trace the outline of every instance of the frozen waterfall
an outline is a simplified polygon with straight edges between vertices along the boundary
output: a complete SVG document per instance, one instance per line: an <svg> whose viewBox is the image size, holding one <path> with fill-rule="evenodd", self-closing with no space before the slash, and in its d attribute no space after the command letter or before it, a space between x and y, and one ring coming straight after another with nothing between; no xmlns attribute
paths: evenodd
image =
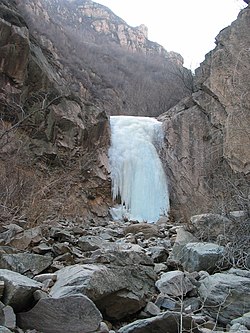
<svg viewBox="0 0 250 333"><path fill-rule="evenodd" d="M111 170L113 200L121 203L111 209L111 214L114 219L121 219L126 216L129 220L134 220L152 222L156 222L161 215L167 215L169 207L169 202L167 182L161 161L157 152L157 148L162 144L163 134L161 123L153 118L145 117L123 116L110 116L111 132L111 146L109 150L109 155Z"/></svg>

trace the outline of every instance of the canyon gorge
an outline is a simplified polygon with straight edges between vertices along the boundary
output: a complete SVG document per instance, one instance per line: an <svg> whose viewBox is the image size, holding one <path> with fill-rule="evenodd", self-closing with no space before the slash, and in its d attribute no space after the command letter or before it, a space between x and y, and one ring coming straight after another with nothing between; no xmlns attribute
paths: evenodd
<svg viewBox="0 0 250 333"><path fill-rule="evenodd" d="M209 52L194 73L184 67L182 56L148 40L147 26L132 27L106 7L89 0L0 0L0 214L1 236L0 279L5 285L1 306L0 325L0 332L84 333L97 332L142 333L176 333L179 328L176 322L182 322L182 330L209 333L218 324L217 331L250 332L249 313L249 280L250 141L250 34L250 5L240 11L238 18L216 36L214 49ZM134 127L135 135L127 127L122 135L120 124L117 128L121 145L127 140L139 166L137 172L141 178L135 191L135 201L143 201L142 210L148 213L152 208L137 188L143 188L145 177L156 176L156 185L149 183L149 192L155 193L151 199L159 209L156 215L138 215L131 200L133 183L126 183L136 171L119 159L125 150L110 152L115 119L126 119L127 125ZM159 127L160 140L149 125L131 125L131 118L143 118ZM123 203L127 214L119 213L118 220L112 218L110 208ZM128 176L125 180L113 175L119 161ZM89 316L78 319L77 308L87 309ZM220 288L223 299L216 298L210 285ZM157 148L160 168L151 164ZM150 137L147 148L140 146L146 135ZM18 281L22 289L12 289L12 281ZM230 330L236 324L243 323L243 330ZM45 306L50 310L42 316L38 315ZM11 313L12 324L7 325L7 313ZM39 273L52 274L40 278ZM133 205L135 214L128 212ZM43 324L49 316L49 325ZM26 291L21 298L23 285ZM202 310L202 317L195 314ZM229 282L225 287L221 280ZM79 320L79 326L71 326ZM150 150L149 159L145 156Z"/></svg>

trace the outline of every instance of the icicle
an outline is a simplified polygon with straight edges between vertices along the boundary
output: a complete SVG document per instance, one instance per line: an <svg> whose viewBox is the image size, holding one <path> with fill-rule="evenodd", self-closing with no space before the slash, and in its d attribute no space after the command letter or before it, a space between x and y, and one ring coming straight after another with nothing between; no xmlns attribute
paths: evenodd
<svg viewBox="0 0 250 333"><path fill-rule="evenodd" d="M156 222L161 215L167 215L169 207L169 201L166 177L159 157L156 148L156 144L162 144L163 133L161 123L154 118L144 117L120 116L110 116L111 132L111 146L109 150L109 155L111 167L112 189L113 200L120 200L120 205L111 209L111 213L114 219L121 219L126 216L129 220L134 220L152 222Z"/></svg>

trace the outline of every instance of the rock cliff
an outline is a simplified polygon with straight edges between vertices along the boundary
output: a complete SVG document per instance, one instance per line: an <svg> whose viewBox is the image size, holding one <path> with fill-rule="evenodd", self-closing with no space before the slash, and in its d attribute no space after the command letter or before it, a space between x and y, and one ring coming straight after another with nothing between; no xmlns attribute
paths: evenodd
<svg viewBox="0 0 250 333"><path fill-rule="evenodd" d="M30 223L35 223L49 215L68 216L107 216L110 194L109 170L106 153L109 146L109 122L104 110L92 104L88 101L69 91L57 65L60 65L52 53L31 36L23 18L19 15L14 5L4 0L1 4L0 32L1 36L0 53L1 57L0 78L1 85L0 92L1 124L0 134L1 144L1 154L0 167L2 176L1 189L1 198L2 206L1 219L4 224L6 219L10 220L20 215L28 219Z"/></svg>
<svg viewBox="0 0 250 333"><path fill-rule="evenodd" d="M171 185L173 210L178 211L178 215L190 216L205 211L209 208L217 212L226 213L231 210L249 209L250 135L249 131L250 123L249 111L250 107L250 63L249 52L250 38L247 30L250 25L250 9L248 5L239 15L232 25L222 30L216 38L216 48L207 54L205 60L195 72L195 91L190 98L184 99L176 106L159 117L164 123L166 138L165 152L163 158L166 163Z"/></svg>
<svg viewBox="0 0 250 333"><path fill-rule="evenodd" d="M102 41L108 43L112 42L120 45L134 52L137 51L147 53L161 54L168 57L168 52L160 45L154 42L148 40L148 28L143 24L137 27L131 27L123 20L117 16L108 8L90 0L77 0L73 1L61 0L51 0L47 1L41 0L35 2L28 0L24 1L17 1L19 8L21 8L29 13L30 17L39 16L40 19L46 22L52 21L56 24L60 25L62 28L69 27L81 34L81 38L88 42Z"/></svg>

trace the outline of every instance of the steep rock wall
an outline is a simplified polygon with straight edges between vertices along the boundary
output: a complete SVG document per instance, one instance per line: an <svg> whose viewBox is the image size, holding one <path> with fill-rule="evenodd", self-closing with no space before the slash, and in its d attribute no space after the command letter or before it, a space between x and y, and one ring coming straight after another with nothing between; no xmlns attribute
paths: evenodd
<svg viewBox="0 0 250 333"><path fill-rule="evenodd" d="M3 1L0 8L0 34L1 38L0 49L0 116L1 120L0 129L0 168L2 177L0 199L5 211L4 219L13 219L13 214L20 214L31 223L46 219L46 216L71 216L85 218L93 216L107 216L111 198L107 153L109 145L109 124L107 114L101 109L67 90L67 83L60 73L57 60L52 53L31 36L23 19L16 10L14 2L7 2Z"/></svg>
<svg viewBox="0 0 250 333"><path fill-rule="evenodd" d="M166 168L170 181L173 213L178 216L188 217L194 214L205 212L209 209L224 213L232 210L249 209L250 137L250 59L249 54L250 38L249 34L250 18L250 10L249 5L246 9L242 10L237 19L231 26L224 29L216 38L216 48L206 55L205 60L195 72L195 91L190 98L183 100L176 106L159 117L164 122L166 144L163 158L166 162Z"/></svg>

